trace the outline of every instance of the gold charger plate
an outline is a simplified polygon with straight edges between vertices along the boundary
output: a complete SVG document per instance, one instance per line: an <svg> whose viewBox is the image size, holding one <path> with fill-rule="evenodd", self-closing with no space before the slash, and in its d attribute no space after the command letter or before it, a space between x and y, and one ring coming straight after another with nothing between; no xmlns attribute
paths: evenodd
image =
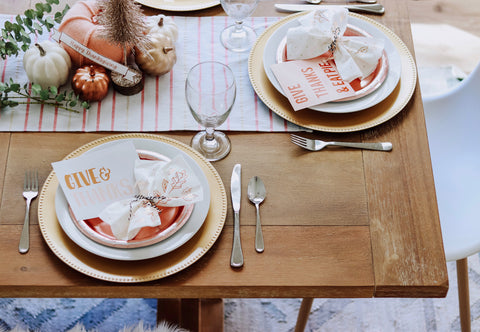
<svg viewBox="0 0 480 332"><path fill-rule="evenodd" d="M269 80L263 68L263 55L266 43L274 32L282 25L307 13L302 12L285 17L268 28L259 36L250 53L248 63L248 69L250 80L255 91L261 100L275 113L286 120L303 127L319 131L330 132L352 132L370 128L386 122L400 112L406 105L412 96L415 89L417 78L416 66L413 57L401 39L388 28L367 17L352 13L350 15L365 21L382 31L393 43L401 57L401 74L399 83L393 91L385 100L374 106L359 112L349 113L329 113L306 109L295 112L286 98L276 90Z"/></svg>
<svg viewBox="0 0 480 332"><path fill-rule="evenodd" d="M213 7L220 4L220 0L157 0L137 0L135 1L145 6L158 9L172 11L192 11L204 9L208 8Z"/></svg>
<svg viewBox="0 0 480 332"><path fill-rule="evenodd" d="M40 229L47 244L54 253L65 263L77 271L95 278L108 281L125 283L144 282L163 278L183 270L201 258L213 245L221 233L225 222L227 211L227 203L226 192L222 181L217 171L204 157L188 146L175 140L152 134L122 134L105 137L88 143L69 154L66 159L78 156L90 149L104 143L121 139L140 138L160 141L171 145L188 154L200 167L204 172L210 187L211 200L208 214L200 230L186 243L177 249L167 254L154 258L136 261L119 261L101 257L84 250L72 241L63 231L57 219L55 208L55 196L58 185L57 177L52 170L42 188L39 199L38 217Z"/></svg>

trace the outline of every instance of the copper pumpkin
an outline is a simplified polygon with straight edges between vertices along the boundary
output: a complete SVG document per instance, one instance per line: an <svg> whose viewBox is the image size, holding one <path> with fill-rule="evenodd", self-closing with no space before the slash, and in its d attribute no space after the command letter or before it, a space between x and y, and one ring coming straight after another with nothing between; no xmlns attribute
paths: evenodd
<svg viewBox="0 0 480 332"><path fill-rule="evenodd" d="M72 87L75 92L82 100L89 101L98 101L102 99L107 95L109 87L110 80L106 70L102 67L98 65L87 65L77 69L72 79Z"/></svg>

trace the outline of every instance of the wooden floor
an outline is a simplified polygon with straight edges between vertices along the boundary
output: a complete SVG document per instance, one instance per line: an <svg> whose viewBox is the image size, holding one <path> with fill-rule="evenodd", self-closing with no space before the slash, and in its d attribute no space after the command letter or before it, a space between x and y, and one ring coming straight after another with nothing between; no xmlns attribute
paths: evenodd
<svg viewBox="0 0 480 332"><path fill-rule="evenodd" d="M440 23L449 24L455 27L469 32L479 37L480 37L480 0L408 0L410 16L412 23Z"/></svg>

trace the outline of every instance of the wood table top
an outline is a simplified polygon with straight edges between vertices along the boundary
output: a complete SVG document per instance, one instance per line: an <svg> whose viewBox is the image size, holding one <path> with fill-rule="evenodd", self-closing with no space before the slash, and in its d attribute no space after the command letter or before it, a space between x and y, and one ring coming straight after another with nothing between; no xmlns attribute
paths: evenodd
<svg viewBox="0 0 480 332"><path fill-rule="evenodd" d="M267 198L261 206L265 252L259 255L254 248L255 210L243 190L241 216L241 232L245 263L243 269L232 269L229 264L233 233L233 215L229 196L226 223L220 237L206 255L184 270L165 278L144 283L113 283L86 276L63 263L48 247L40 232L36 213L31 213L31 249L25 256L18 253L18 244L25 212L25 203L22 196L23 174L27 168L38 167L40 180L45 180L52 169L51 163L60 160L83 144L115 133L0 133L0 249L0 295L4 297L153 297L160 298L304 297L444 297L448 289L448 279L420 92L418 85L411 100L399 114L384 124L360 132L337 134L316 132L313 136L328 140L391 141L394 147L389 153L341 149L313 153L304 151L291 144L287 133L272 133L228 132L233 148L228 157L212 164L221 176L228 193L233 164L242 163L242 188L246 188L249 179L256 174L263 179L267 188ZM370 16L393 30L413 52L407 6L403 1L383 0L386 10L385 16ZM34 2L7 0L0 3L0 13L20 13ZM273 1L261 1L254 15L261 16L283 15L273 9ZM163 132L158 134L189 144L193 132ZM223 15L221 7L217 6L202 11L177 15ZM37 211L37 199L32 202L32 211ZM155 10L144 8L147 13L159 13Z"/></svg>

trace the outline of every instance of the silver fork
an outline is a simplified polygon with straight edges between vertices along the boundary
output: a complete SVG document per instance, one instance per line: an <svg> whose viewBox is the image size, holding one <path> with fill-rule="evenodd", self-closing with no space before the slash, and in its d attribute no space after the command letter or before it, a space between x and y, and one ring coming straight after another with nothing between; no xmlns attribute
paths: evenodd
<svg viewBox="0 0 480 332"><path fill-rule="evenodd" d="M392 151L392 145L390 142L372 143L363 143L341 142L334 142L336 141L328 142L317 140L310 139L293 134L291 134L291 142L299 146L308 150L315 151L323 150L322 149L327 146L339 146L353 148L374 150L383 151Z"/></svg>
<svg viewBox="0 0 480 332"><path fill-rule="evenodd" d="M38 194L38 170L32 171L25 171L24 182L23 195L26 200L26 210L23 228L19 244L19 252L24 253L28 252L29 248L29 218L30 206L31 202Z"/></svg>

